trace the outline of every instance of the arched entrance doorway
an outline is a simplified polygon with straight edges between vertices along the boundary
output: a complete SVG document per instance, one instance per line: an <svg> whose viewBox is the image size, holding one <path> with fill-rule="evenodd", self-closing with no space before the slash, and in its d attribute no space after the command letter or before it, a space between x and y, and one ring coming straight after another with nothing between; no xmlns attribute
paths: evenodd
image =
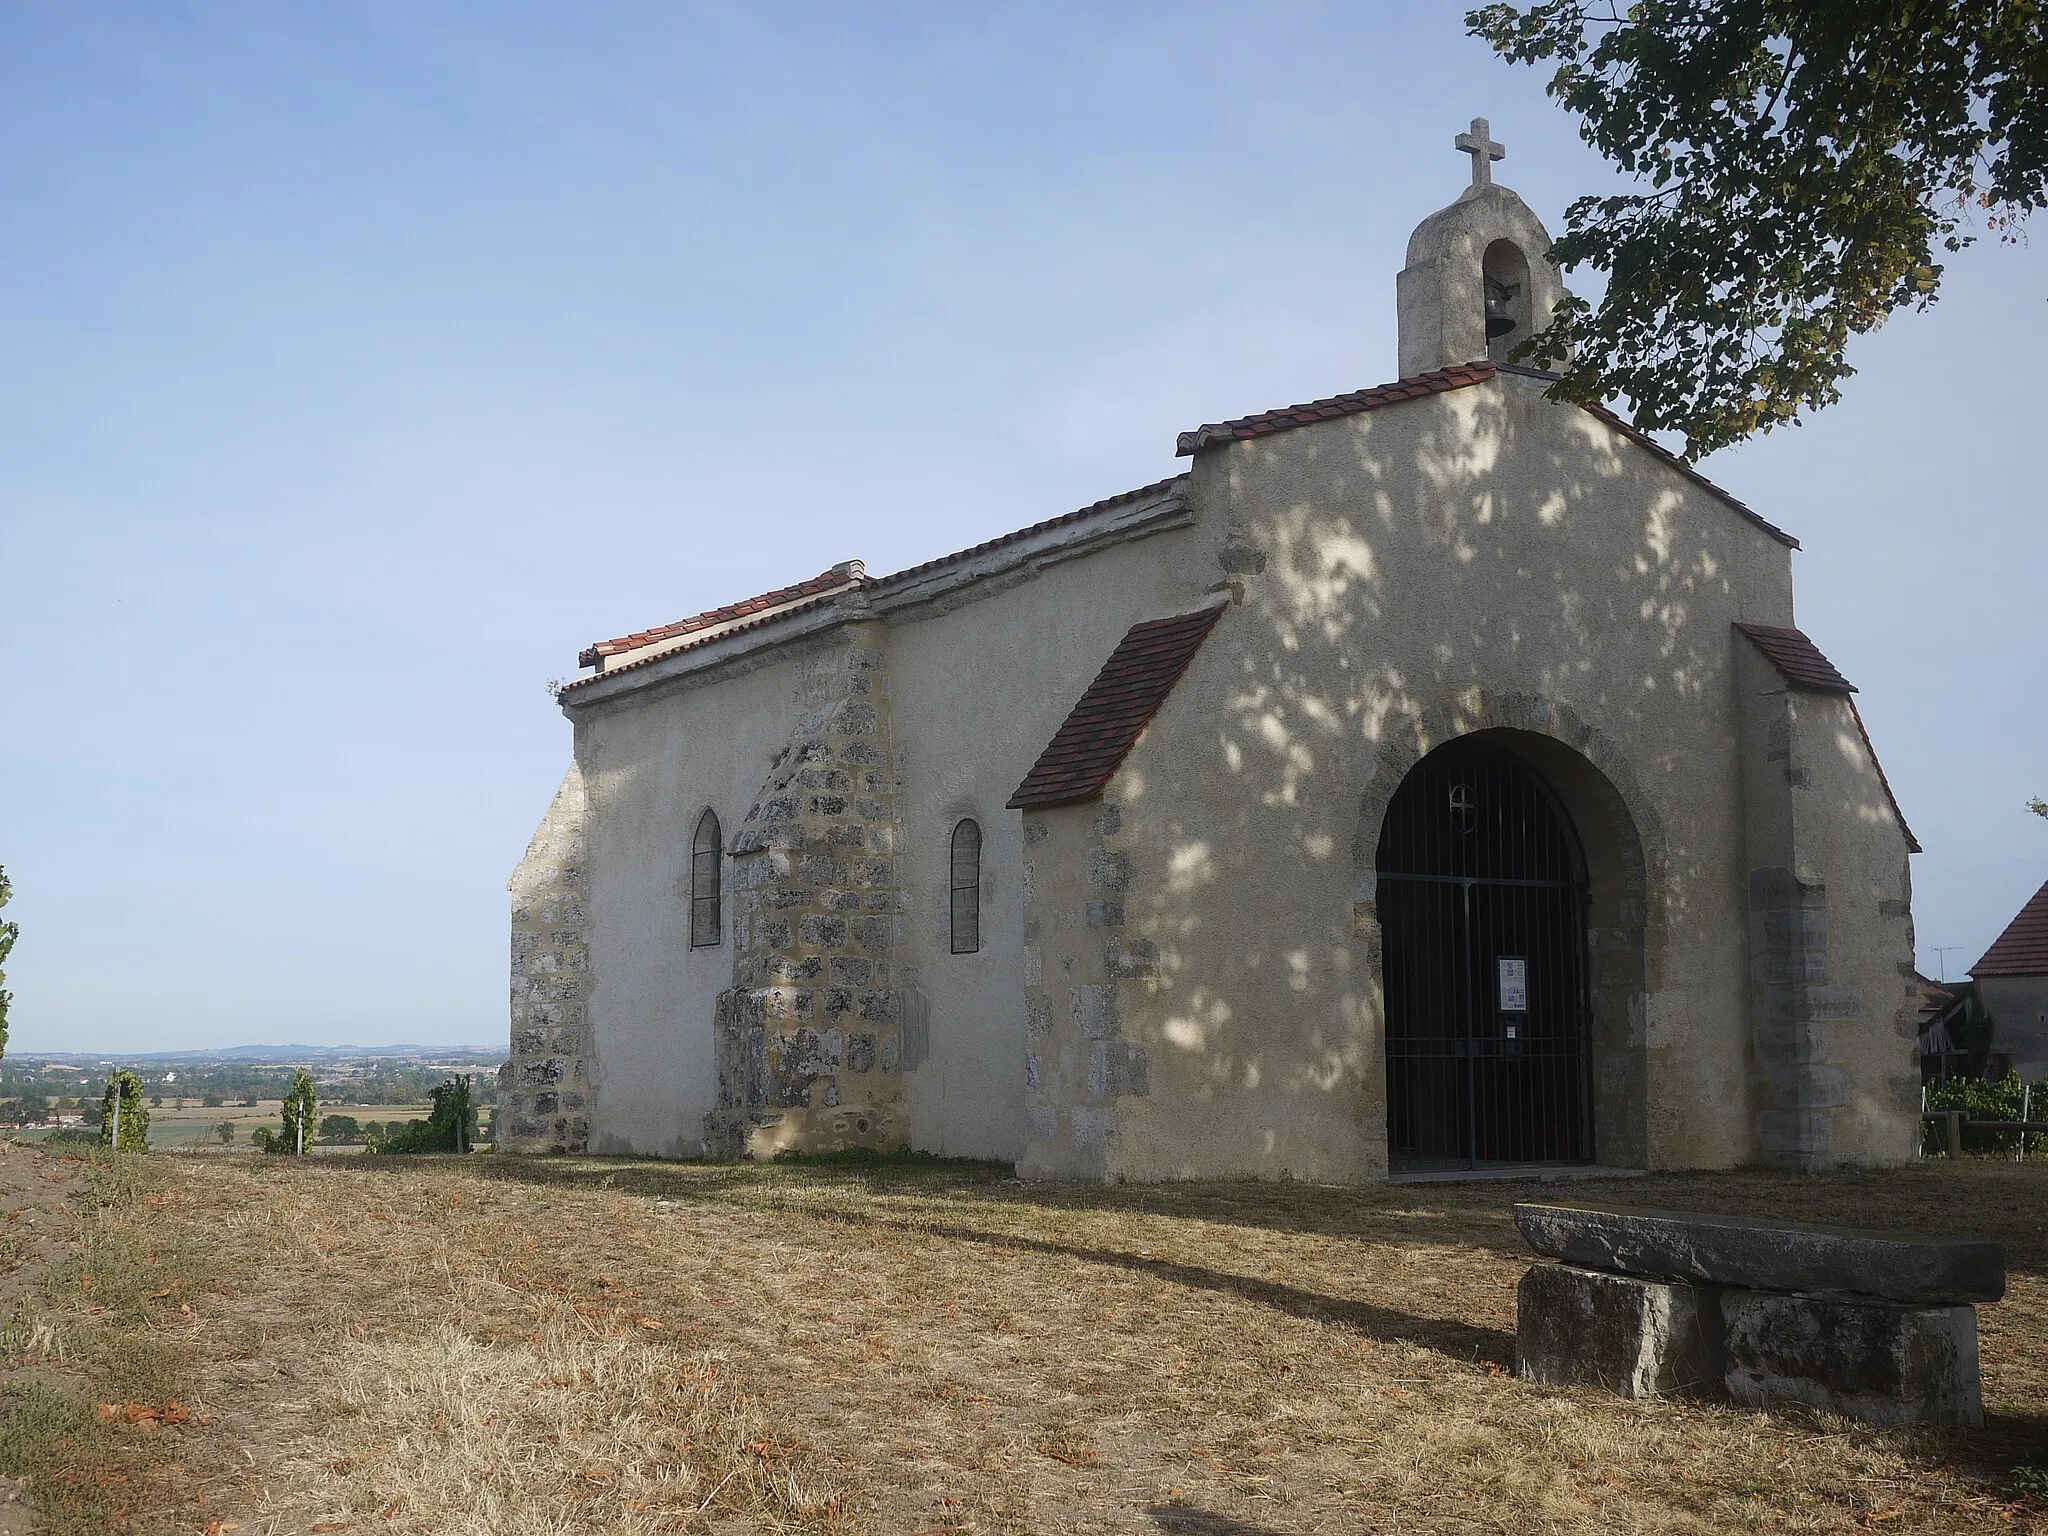
<svg viewBox="0 0 2048 1536"><path fill-rule="evenodd" d="M1588 878L1584 854L1570 819L1544 779L1521 758L1488 740L1464 736L1429 753L1404 778L1385 812L1376 862L1385 1006L1389 1158L1393 1172L1506 1164L1591 1162L1593 1153L1590 1060L1593 1011L1587 945Z"/></svg>

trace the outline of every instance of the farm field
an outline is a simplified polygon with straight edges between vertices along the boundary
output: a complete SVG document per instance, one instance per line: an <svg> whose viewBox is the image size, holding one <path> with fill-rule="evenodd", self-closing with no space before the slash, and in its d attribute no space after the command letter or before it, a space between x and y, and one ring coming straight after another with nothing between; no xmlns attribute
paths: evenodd
<svg viewBox="0 0 2048 1536"><path fill-rule="evenodd" d="M1802 1411L1761 1413L1534 1386L1512 1377L1514 1284L1530 1260L1510 1222L1511 1204L1556 1184L1025 1186L991 1164L717 1167L592 1158L212 1159L175 1154L39 1163L34 1177L72 1182L75 1236L30 1290L9 1332L10 1366L40 1393L0 1439L0 1472L31 1475L47 1520L63 1531L442 1532L457 1536L682 1531L1167 1533L1171 1536L1301 1536L1325 1532L1651 1533L2048 1531L2048 1165L1940 1161L1878 1175L1653 1177L1626 1185L1627 1202L1994 1236L2009 1246L2009 1299L1981 1313L1988 1428L1965 1435L1880 1430Z"/></svg>
<svg viewBox="0 0 2048 1536"><path fill-rule="evenodd" d="M181 1110L171 1101L150 1110L150 1139L152 1148L219 1151L223 1148L216 1129L223 1120L233 1123L233 1141L227 1144L227 1150L252 1151L251 1131L258 1126L279 1126L282 1099L268 1099L249 1107L238 1103L206 1109L194 1101ZM359 1121L388 1122L394 1120L425 1119L430 1109L426 1103L360 1106L320 1106L320 1117L332 1113L352 1116ZM321 1148L322 1152L360 1152L361 1146ZM22 1132L23 1141L38 1140L37 1131Z"/></svg>

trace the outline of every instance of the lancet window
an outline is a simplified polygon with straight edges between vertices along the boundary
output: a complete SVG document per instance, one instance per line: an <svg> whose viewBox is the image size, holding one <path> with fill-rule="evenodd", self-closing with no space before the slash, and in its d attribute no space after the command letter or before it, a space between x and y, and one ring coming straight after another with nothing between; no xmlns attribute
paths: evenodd
<svg viewBox="0 0 2048 1536"><path fill-rule="evenodd" d="M974 819L962 819L953 830L950 857L950 920L951 952L957 954L978 952L980 945L980 894L981 832Z"/></svg>
<svg viewBox="0 0 2048 1536"><path fill-rule="evenodd" d="M691 864L690 917L690 948L715 947L721 942L722 929L721 898L721 872L722 844L720 824L714 812L707 808L698 820L693 839Z"/></svg>

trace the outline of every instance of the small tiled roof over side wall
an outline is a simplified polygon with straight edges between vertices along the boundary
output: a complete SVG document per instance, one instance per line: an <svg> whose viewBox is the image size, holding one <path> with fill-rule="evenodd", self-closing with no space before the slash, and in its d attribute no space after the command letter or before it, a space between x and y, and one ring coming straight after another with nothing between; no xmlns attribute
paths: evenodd
<svg viewBox="0 0 2048 1536"><path fill-rule="evenodd" d="M1737 623L1735 628L1752 641L1787 682L1799 687L1845 695L1859 691L1832 664L1808 636L1796 628Z"/></svg>
<svg viewBox="0 0 2048 1536"><path fill-rule="evenodd" d="M1147 724L1165 700L1223 611L1222 603L1187 614L1139 623L1127 631L1007 803L1009 808L1057 806L1091 798L1105 788Z"/></svg>
<svg viewBox="0 0 2048 1536"><path fill-rule="evenodd" d="M1910 851L1916 853L1923 851L1907 822L1852 695L1858 691L1806 635L1797 628L1738 623L1733 627L1750 641L1790 686L1840 696L1846 701L1865 750Z"/></svg>

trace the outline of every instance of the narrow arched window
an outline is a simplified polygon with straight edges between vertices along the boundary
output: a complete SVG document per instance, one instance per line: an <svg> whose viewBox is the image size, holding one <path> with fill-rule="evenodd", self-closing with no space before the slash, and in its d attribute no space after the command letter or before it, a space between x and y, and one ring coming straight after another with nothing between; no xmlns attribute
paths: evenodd
<svg viewBox="0 0 2048 1536"><path fill-rule="evenodd" d="M722 849L720 824L714 812L706 809L697 823L693 840L691 869L690 948L717 946L721 940L721 863Z"/></svg>
<svg viewBox="0 0 2048 1536"><path fill-rule="evenodd" d="M980 884L981 832L975 820L967 819L959 822L953 830L950 859L950 920L951 952L957 954L978 952L980 945Z"/></svg>

